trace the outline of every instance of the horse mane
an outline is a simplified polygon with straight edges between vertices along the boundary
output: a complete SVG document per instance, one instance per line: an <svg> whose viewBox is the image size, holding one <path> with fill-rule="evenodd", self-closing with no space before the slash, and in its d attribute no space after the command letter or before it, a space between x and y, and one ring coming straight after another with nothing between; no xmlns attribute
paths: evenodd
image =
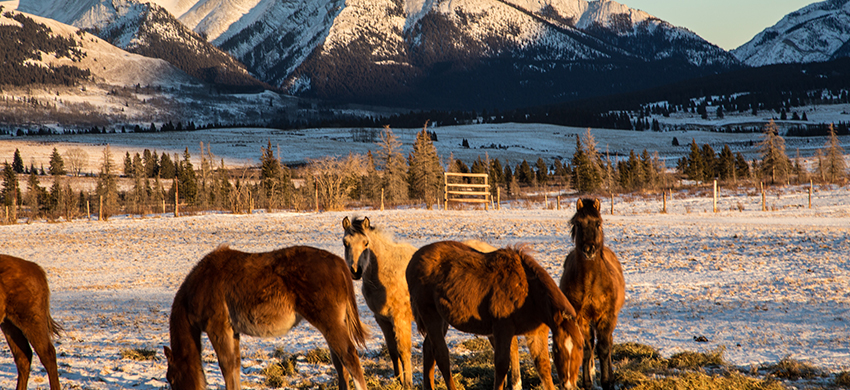
<svg viewBox="0 0 850 390"><path fill-rule="evenodd" d="M588 217L593 218L597 218L601 219L601 214L599 210L593 204L598 200L592 199L580 199L581 206L569 221L570 227L570 235L572 239L575 239L576 233L576 224L579 218Z"/></svg>
<svg viewBox="0 0 850 390"><path fill-rule="evenodd" d="M364 221L368 218L364 217L359 217L355 216L352 220L350 229L353 234L374 235L388 243L395 243L394 235L386 230L381 226L376 226L371 224L371 220L368 227L364 226Z"/></svg>
<svg viewBox="0 0 850 390"><path fill-rule="evenodd" d="M550 275L531 255L532 249L526 244L519 244L509 248L518 254L525 270L528 282L540 281L539 285L546 290L547 295L552 299L549 301L551 313L566 311L574 316L575 314L574 309Z"/></svg>

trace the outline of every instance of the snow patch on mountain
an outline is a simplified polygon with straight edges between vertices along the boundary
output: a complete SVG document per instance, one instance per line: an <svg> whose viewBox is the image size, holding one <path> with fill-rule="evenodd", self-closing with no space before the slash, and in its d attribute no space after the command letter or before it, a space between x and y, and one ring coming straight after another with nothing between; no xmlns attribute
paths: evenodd
<svg viewBox="0 0 850 390"><path fill-rule="evenodd" d="M731 51L738 59L750 66L760 66L783 63L801 63L826 61L848 55L846 47L850 41L850 0L829 0L809 5L787 15L776 24L759 33L750 41Z"/></svg>

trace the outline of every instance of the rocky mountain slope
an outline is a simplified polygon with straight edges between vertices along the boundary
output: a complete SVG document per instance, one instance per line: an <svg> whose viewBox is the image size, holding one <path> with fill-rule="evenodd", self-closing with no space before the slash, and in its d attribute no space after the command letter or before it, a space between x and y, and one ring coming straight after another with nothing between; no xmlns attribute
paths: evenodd
<svg viewBox="0 0 850 390"><path fill-rule="evenodd" d="M787 15L775 25L764 30L748 42L732 51L738 59L750 66L759 66L782 63L796 63L819 62L850 56L850 0L830 0L812 4Z"/></svg>

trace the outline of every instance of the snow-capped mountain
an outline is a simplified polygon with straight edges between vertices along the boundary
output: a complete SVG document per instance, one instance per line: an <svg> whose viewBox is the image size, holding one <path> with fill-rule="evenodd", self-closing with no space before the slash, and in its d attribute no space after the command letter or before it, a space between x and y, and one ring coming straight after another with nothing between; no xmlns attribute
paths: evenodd
<svg viewBox="0 0 850 390"><path fill-rule="evenodd" d="M135 0L72 0L67 3L63 0L45 0L41 1L22 2L17 10L38 14L91 32L122 49L149 57L164 59L197 79L220 84L238 86L261 86L260 82L251 76L244 65L225 52L211 44L178 20L163 7L152 3L141 3ZM172 7L183 8L187 6L186 0L170 1ZM70 12L60 12L66 8Z"/></svg>
<svg viewBox="0 0 850 390"><path fill-rule="evenodd" d="M776 24L759 33L750 41L731 51L735 56L747 65L756 66L784 63L796 63L819 62L850 56L850 0L830 0L812 4L787 15Z"/></svg>
<svg viewBox="0 0 850 390"><path fill-rule="evenodd" d="M739 60L685 28L676 27L649 14L610 0L154 0L150 4L137 0L27 0L18 8L88 29L129 50L179 62L186 52L193 53L195 59L210 58L213 51L197 42L206 40L235 57L255 76L270 85L283 87L294 94L353 102L429 106L491 106L514 107L638 89L740 67ZM227 70L236 66L223 59L217 58ZM176 64L195 76L198 71ZM175 20L192 31L181 31ZM152 50L143 48L155 41Z"/></svg>

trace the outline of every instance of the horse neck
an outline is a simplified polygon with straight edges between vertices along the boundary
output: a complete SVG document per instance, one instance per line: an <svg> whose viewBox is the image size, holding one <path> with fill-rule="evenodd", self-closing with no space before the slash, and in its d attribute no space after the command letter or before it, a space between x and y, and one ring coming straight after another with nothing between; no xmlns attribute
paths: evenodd
<svg viewBox="0 0 850 390"><path fill-rule="evenodd" d="M400 272L403 274L415 248L407 244L393 242L392 240L382 233L372 233L370 238L370 249L373 255L373 260L370 266L375 268L369 272L376 273L379 277L387 275L395 275ZM408 250L407 246L414 250Z"/></svg>
<svg viewBox="0 0 850 390"><path fill-rule="evenodd" d="M529 282L529 297L540 297L541 301L536 304L544 318L544 322L552 329L556 326L554 321L556 313L566 310L572 307L567 299L556 283L543 268L539 266L535 267L530 265L526 265L525 270L527 274L531 273L535 274L533 278L528 278Z"/></svg>
<svg viewBox="0 0 850 390"><path fill-rule="evenodd" d="M174 305L170 318L170 322L169 326L171 347L173 356L169 364L174 365L174 369L179 372L191 389L202 389L206 387L206 381L204 376L201 358L200 331L194 331L192 326L189 321L187 312L183 305Z"/></svg>

